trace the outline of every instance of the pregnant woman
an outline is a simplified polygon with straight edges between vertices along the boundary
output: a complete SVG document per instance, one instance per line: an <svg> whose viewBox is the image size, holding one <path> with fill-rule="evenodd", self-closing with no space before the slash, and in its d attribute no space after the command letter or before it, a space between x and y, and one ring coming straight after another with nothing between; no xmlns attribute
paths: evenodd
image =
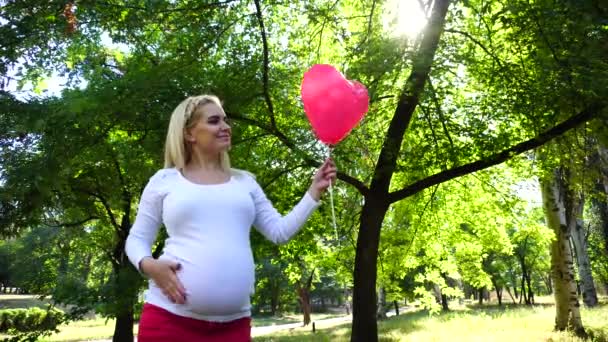
<svg viewBox="0 0 608 342"><path fill-rule="evenodd" d="M203 95L188 98L178 105L170 119L165 148L165 167L151 177L142 194L136 219L126 242L126 253L136 268L150 280L139 325L138 341L251 341L250 296L254 289L254 263L249 239L251 226L255 227L267 238L275 243L285 243L297 232L315 209L322 194L336 177L336 167L330 159L326 160L313 177L312 185L298 204L285 217L279 214L250 173L230 168L228 153L231 143L231 129L219 100L216 96ZM151 256L151 250L161 224L165 225L168 234L162 254L157 260Z"/></svg>

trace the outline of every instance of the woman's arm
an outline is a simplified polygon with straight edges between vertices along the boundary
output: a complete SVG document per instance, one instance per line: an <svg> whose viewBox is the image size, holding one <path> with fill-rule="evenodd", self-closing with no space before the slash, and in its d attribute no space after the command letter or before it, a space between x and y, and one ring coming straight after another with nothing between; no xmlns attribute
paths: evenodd
<svg viewBox="0 0 608 342"><path fill-rule="evenodd" d="M252 179L253 183L253 189L252 194L255 206L256 214L254 225L266 238L273 242L278 244L287 242L296 234L312 213L319 205L320 198L331 182L335 182L336 172L336 167L329 158L319 169L314 175L312 185L297 205L285 216L280 215L266 196L259 184Z"/></svg>
<svg viewBox="0 0 608 342"><path fill-rule="evenodd" d="M125 250L127 255L134 266L142 273L140 262L146 257L152 257L151 248L156 239L162 220L162 201L163 199L161 190L164 176L163 169L151 177L144 189L140 200L135 221L131 228L125 244Z"/></svg>

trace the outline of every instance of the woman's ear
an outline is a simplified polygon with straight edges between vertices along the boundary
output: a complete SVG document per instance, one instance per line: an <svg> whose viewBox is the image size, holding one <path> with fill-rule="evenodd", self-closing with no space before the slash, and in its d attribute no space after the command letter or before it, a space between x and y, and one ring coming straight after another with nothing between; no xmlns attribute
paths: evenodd
<svg viewBox="0 0 608 342"><path fill-rule="evenodd" d="M186 129L184 131L184 140L187 142L191 142L189 143L195 142L195 138L194 137L190 132L190 130Z"/></svg>

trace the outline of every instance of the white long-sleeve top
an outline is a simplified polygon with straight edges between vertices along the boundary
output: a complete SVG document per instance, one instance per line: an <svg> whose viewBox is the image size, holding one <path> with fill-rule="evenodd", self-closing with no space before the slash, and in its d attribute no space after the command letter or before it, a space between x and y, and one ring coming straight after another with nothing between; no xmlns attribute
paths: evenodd
<svg viewBox="0 0 608 342"><path fill-rule="evenodd" d="M186 179L178 169L161 169L151 177L142 194L137 215L126 242L125 250L131 262L137 269L142 258L149 256L160 226L164 224L168 234L162 254L159 258L180 262L181 268L176 274L186 290L186 304L173 304L150 279L148 289L145 293L145 301L181 316L219 322L230 321L250 315L250 297L254 289L254 265L250 242L250 230L252 225L268 239L276 243L285 243L298 231L319 204L307 192L299 203L284 217L279 214L254 178L245 172L233 170L229 181L221 184L207 185L196 184Z"/></svg>

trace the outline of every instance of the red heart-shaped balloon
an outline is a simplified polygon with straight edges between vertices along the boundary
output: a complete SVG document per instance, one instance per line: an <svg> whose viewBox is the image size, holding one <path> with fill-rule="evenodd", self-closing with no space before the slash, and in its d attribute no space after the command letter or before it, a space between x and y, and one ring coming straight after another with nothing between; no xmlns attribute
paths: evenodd
<svg viewBox="0 0 608 342"><path fill-rule="evenodd" d="M317 137L326 144L334 145L341 141L358 123L368 111L369 99L367 89L361 83L348 80L331 65L317 64L310 68L304 75L301 87L301 94L305 112Z"/></svg>

